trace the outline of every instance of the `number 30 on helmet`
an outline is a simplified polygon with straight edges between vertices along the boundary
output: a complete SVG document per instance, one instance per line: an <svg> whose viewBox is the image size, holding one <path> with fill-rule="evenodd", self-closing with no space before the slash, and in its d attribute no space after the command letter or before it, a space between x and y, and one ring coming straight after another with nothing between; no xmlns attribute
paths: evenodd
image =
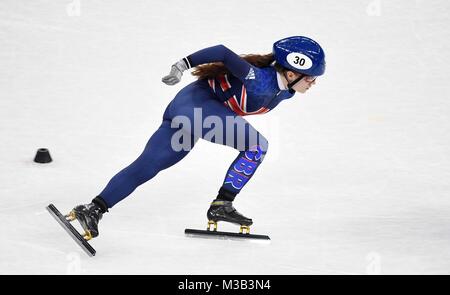
<svg viewBox="0 0 450 295"><path fill-rule="evenodd" d="M292 37L284 38L274 43L273 48L273 52L276 62L285 68L295 72L310 76L319 76L324 74L326 65L324 52L321 46L315 41L307 37L299 36L294 36Z"/></svg>

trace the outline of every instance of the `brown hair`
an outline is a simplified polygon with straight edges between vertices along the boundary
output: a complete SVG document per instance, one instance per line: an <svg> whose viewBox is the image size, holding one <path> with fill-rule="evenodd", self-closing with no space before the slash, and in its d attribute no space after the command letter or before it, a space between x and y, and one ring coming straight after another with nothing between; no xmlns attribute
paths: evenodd
<svg viewBox="0 0 450 295"><path fill-rule="evenodd" d="M200 79L207 79L214 78L220 75L229 74L230 72L225 66L222 62L215 62L217 63L212 63L196 66L193 71L192 75L196 76ZM275 60L273 53L262 55L258 54L254 54L242 55L241 57L248 62L253 65L257 67L266 67L270 65ZM280 68L276 66L277 70L280 70Z"/></svg>

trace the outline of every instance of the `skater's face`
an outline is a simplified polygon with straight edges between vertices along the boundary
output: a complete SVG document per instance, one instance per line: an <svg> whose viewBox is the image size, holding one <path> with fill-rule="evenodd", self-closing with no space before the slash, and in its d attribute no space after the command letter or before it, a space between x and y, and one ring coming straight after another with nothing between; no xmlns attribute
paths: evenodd
<svg viewBox="0 0 450 295"><path fill-rule="evenodd" d="M316 81L316 77L312 76L304 76L303 78L292 87L296 92L304 93L312 87L312 85L315 85ZM290 82L291 82L298 78L301 74L290 71L287 71L285 76L289 83Z"/></svg>

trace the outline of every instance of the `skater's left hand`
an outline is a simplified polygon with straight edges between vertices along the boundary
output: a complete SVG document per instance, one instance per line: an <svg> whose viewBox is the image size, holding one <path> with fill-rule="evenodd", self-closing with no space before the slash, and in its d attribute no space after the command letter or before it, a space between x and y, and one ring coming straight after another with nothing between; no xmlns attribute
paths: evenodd
<svg viewBox="0 0 450 295"><path fill-rule="evenodd" d="M183 71L187 70L185 63L181 60L173 65L172 66L169 75L166 76L162 78L162 82L163 82L168 85L174 85L180 82L181 78L183 74Z"/></svg>

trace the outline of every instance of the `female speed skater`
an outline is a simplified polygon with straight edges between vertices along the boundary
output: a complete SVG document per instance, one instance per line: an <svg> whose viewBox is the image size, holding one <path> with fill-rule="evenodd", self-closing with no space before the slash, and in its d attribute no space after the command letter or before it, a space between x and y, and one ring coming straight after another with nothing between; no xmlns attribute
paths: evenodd
<svg viewBox="0 0 450 295"><path fill-rule="evenodd" d="M223 45L219 45L203 49L183 58L171 66L170 74L161 79L166 85L173 85L179 82L184 72L192 68L197 80L183 88L168 105L164 112L161 125L150 138L141 155L127 167L114 176L100 194L93 199L91 203L77 206L65 217L69 220L77 219L85 231L84 239L88 240L99 235L98 224L103 215L111 208L128 196L140 185L155 177L160 171L177 163L187 155L199 138L231 147L240 152L229 168L217 196L212 202L207 212L208 230L212 224L216 230L218 221L230 222L241 226L241 231L249 231L252 220L239 213L232 204L236 196L252 176L263 160L268 148L268 140L242 117L248 115L264 114L275 108L281 101L293 97L296 92L305 93L316 81L316 77L325 74L325 54L320 45L312 39L300 35L282 39L274 43L272 54L239 56ZM201 112L200 123L196 122Z"/></svg>

